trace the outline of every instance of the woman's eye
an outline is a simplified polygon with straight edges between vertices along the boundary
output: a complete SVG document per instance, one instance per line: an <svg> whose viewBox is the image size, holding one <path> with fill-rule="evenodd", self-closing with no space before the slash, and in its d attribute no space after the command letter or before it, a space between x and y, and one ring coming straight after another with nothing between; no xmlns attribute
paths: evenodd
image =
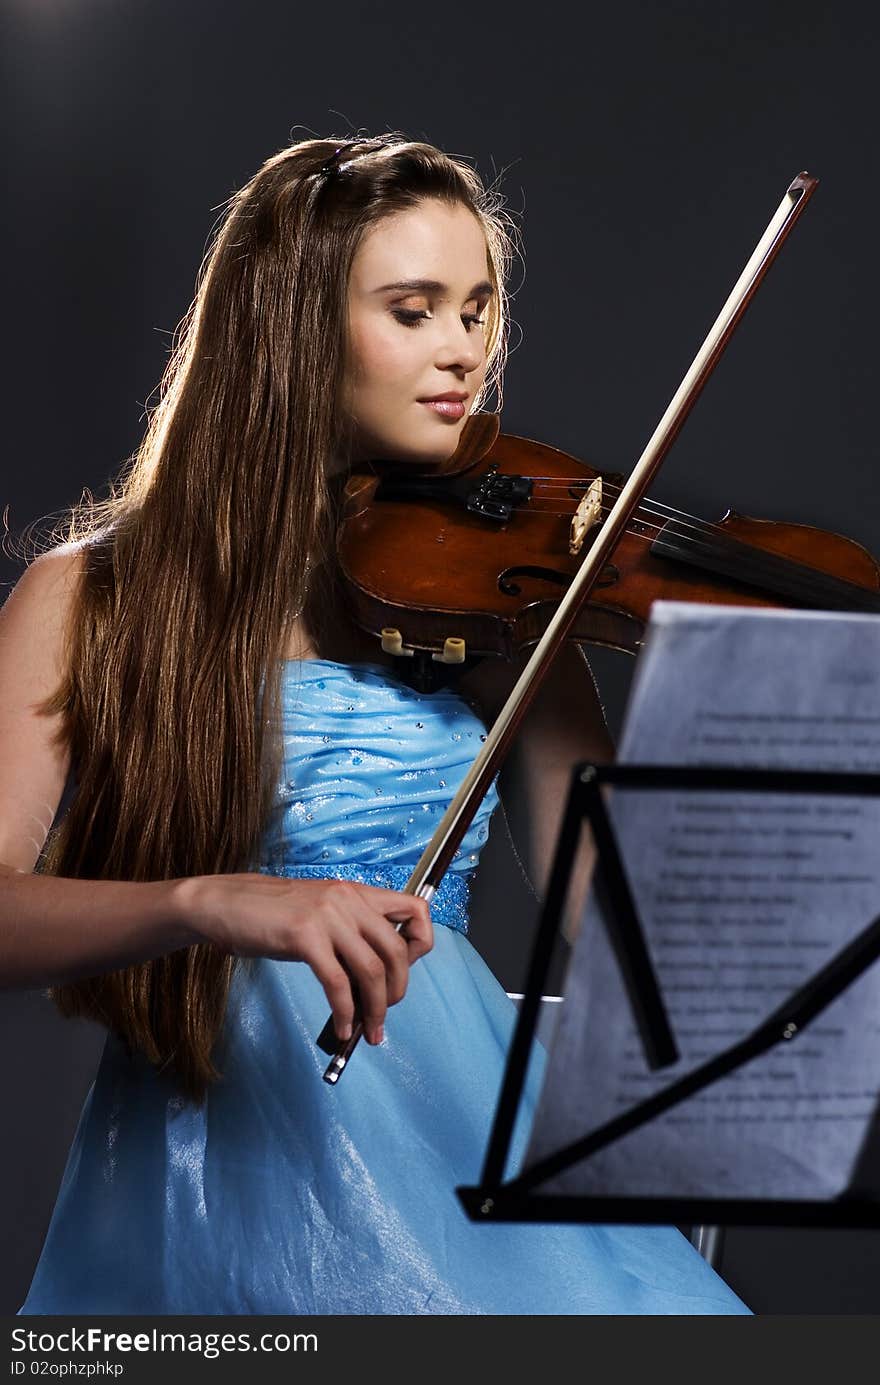
<svg viewBox="0 0 880 1385"><path fill-rule="evenodd" d="M423 320L429 320L432 315L426 310L415 310L398 308L392 310L393 317L404 325L410 327L415 327ZM485 325L485 319L477 314L462 314L462 320L468 327Z"/></svg>
<svg viewBox="0 0 880 1385"><path fill-rule="evenodd" d="M412 327L417 326L419 321L427 319L431 316L426 310L411 310L410 309L392 309L394 317L404 325Z"/></svg>

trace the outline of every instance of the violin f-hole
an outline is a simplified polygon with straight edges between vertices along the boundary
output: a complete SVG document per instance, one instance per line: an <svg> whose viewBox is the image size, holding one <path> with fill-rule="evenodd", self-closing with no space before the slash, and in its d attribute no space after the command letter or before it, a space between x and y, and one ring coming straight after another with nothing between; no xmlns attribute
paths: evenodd
<svg viewBox="0 0 880 1385"><path fill-rule="evenodd" d="M516 565L503 570L498 577L498 589L503 595L516 596L521 595L521 588L514 579L524 577L532 577L548 581L558 586L568 588L573 580L572 574L537 565ZM607 563L601 570L598 578L595 583L595 588L607 588L616 584L620 578L620 571L614 563Z"/></svg>

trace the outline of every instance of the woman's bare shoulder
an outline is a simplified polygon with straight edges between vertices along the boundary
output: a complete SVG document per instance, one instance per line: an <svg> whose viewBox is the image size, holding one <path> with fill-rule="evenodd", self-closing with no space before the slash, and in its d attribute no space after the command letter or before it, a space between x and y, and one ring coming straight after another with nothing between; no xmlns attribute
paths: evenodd
<svg viewBox="0 0 880 1385"><path fill-rule="evenodd" d="M32 637L27 642L27 663L33 672L41 674L41 683L47 677L57 678L62 672L62 653L65 642L64 637L86 564L86 555L82 544L66 544L41 554L30 563L13 588L0 612L0 666L5 665L7 677L10 673L6 657L10 643L16 645L28 634ZM25 651L19 649L16 657L21 657Z"/></svg>
<svg viewBox="0 0 880 1385"><path fill-rule="evenodd" d="M32 871L61 799L70 764L69 747L61 736L61 714L45 715L40 705L55 692L67 671L65 635L79 576L85 561L80 545L65 545L40 555L25 570L0 610L0 860L9 868Z"/></svg>
<svg viewBox="0 0 880 1385"><path fill-rule="evenodd" d="M37 556L28 566L12 589L0 613L8 622L37 621L43 634L48 634L64 622L77 591L81 574L85 570L87 557L84 542L60 545Z"/></svg>

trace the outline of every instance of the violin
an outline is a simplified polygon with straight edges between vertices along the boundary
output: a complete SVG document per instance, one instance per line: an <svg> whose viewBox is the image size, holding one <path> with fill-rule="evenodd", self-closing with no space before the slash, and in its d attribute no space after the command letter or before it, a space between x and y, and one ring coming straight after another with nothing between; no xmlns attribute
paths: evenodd
<svg viewBox="0 0 880 1385"><path fill-rule="evenodd" d="M547 444L501 433L497 414L477 414L470 420L458 449L443 470L415 475L411 467L356 474L348 480L337 551L353 620L400 660L402 674L424 691L445 680L445 673L491 655L509 660L539 640L622 489L622 475L597 469ZM568 630L568 638L635 654L641 645L652 602L659 599L756 606L786 606L880 613L880 565L864 547L847 537L807 525L750 518L729 509L717 522L708 522L646 498L631 513L623 533Z"/></svg>

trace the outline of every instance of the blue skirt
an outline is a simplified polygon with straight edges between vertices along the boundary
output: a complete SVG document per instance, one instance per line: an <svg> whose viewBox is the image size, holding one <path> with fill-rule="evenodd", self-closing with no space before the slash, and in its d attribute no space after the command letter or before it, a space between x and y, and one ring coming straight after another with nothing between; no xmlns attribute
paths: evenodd
<svg viewBox="0 0 880 1385"><path fill-rule="evenodd" d="M463 933L439 925L433 952L413 966L406 998L389 1012L383 1046L360 1045L335 1089L320 1080L327 1060L313 1042L329 1014L325 994L307 965L258 959L239 965L216 1061L223 1074L200 1109L183 1102L170 1078L108 1038L98 1073L84 1106L45 1243L22 1314L741 1314L749 1311L676 1229L661 1227L470 1223L453 1189L479 1180L516 1009ZM521 1159L541 1074L542 1055L537 1053L517 1132L515 1157Z"/></svg>

